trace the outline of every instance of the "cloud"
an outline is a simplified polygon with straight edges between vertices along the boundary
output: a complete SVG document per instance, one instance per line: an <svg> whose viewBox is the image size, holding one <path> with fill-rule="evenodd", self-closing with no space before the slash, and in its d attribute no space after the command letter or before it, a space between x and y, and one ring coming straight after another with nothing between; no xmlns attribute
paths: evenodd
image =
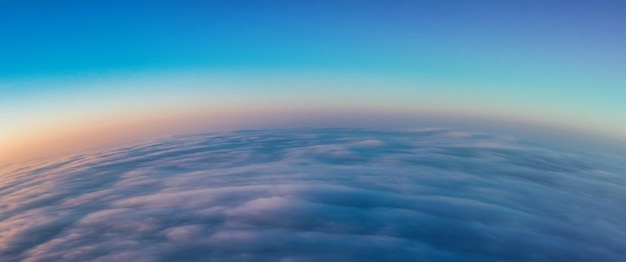
<svg viewBox="0 0 626 262"><path fill-rule="evenodd" d="M75 157L9 172L0 187L0 261L188 261L208 260L223 261L508 261L621 261L626 255L626 229L625 224L626 182L624 164L608 157L560 151L526 144L510 138L438 129L422 129L394 131L342 129L256 131L182 136L134 147Z"/></svg>

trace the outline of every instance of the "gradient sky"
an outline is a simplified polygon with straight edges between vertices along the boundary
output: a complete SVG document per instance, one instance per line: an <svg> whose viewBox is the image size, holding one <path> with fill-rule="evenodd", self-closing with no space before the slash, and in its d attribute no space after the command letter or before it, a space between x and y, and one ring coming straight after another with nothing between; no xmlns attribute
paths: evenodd
<svg viewBox="0 0 626 262"><path fill-rule="evenodd" d="M298 117L298 110L326 115L338 112L410 112L463 117L470 116L560 127L626 141L626 3L621 1L427 1L115 1L0 1L0 162L16 155L18 151L48 146L50 150L61 150L71 136L75 144L86 144L88 140L116 139L120 130L140 136L149 130L182 131L178 127L204 121L215 123L213 127L253 122L270 122L279 116Z"/></svg>

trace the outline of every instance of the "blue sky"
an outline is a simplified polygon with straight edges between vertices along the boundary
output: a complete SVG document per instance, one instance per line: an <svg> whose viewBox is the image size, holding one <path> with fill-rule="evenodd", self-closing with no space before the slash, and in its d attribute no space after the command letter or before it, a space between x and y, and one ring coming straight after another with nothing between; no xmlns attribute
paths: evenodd
<svg viewBox="0 0 626 262"><path fill-rule="evenodd" d="M0 117L7 120L0 128L18 130L25 128L19 121L43 122L78 111L86 117L97 118L96 112L119 109L156 108L184 107L190 104L211 104L224 95L229 103L272 103L278 96L287 101L321 107L331 102L345 106L375 104L381 107L410 109L417 105L430 103L429 108L449 112L463 111L483 115L493 113L505 118L508 113L516 118L581 128L592 126L594 132L618 136L626 131L626 74L622 73L626 65L626 4L619 1L254 1L4 1L0 3Z"/></svg>
<svg viewBox="0 0 626 262"><path fill-rule="evenodd" d="M529 76L582 78L570 73L583 72L592 76L619 78L618 66L623 65L626 36L621 32L626 22L623 16L625 5L619 2L603 1L591 4L587 1L525 1L521 3L503 3L499 1L393 1L385 3L374 1L53 1L3 3L2 78L65 75L163 68L251 67L258 68L351 69L415 73L448 78L454 77L477 78L487 73L499 80L513 76L520 81Z"/></svg>

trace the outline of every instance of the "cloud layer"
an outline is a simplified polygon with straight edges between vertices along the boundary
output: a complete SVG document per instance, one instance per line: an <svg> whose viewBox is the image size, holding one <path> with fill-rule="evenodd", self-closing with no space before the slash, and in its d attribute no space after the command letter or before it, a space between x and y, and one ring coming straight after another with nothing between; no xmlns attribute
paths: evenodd
<svg viewBox="0 0 626 262"><path fill-rule="evenodd" d="M626 172L619 159L557 150L519 142L511 138L438 129L426 129L391 131L339 129L247 131L230 133L183 136L103 153L70 157L38 166L7 171L0 181L0 261L364 261L622 261L626 256L626 208Z"/></svg>

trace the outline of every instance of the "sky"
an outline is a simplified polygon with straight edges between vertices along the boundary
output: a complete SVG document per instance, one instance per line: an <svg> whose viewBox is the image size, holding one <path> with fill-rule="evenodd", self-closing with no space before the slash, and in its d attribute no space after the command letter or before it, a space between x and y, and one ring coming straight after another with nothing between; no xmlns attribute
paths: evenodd
<svg viewBox="0 0 626 262"><path fill-rule="evenodd" d="M478 119L574 131L624 143L626 139L626 37L626 4L622 1L219 1L14 1L0 0L0 163L33 156L40 152L57 152L111 141L201 130L260 127L319 121L337 116L347 119L365 119L374 125L392 115L416 115L450 119Z"/></svg>

